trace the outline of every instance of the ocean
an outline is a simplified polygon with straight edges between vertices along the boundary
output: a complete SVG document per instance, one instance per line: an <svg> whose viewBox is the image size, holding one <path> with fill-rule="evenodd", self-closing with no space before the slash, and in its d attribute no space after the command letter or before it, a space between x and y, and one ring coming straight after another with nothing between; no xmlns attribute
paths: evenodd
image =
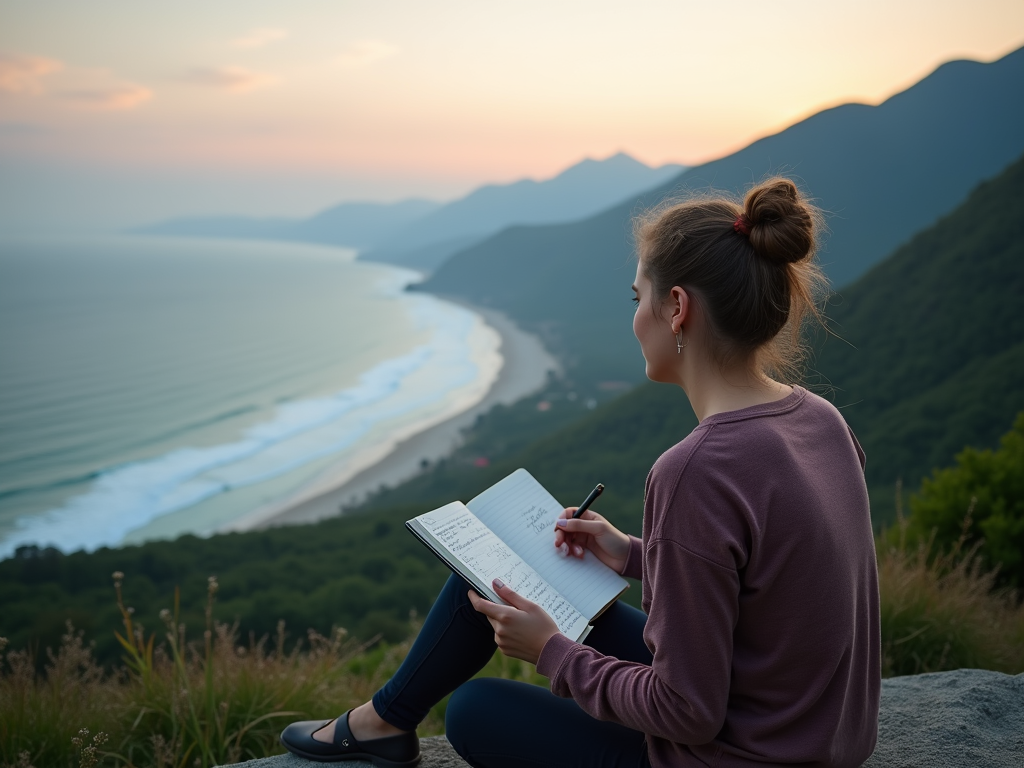
<svg viewBox="0 0 1024 768"><path fill-rule="evenodd" d="M430 296L403 291L418 274L384 265L357 261L353 252L341 249L281 243L125 236L0 240L0 558L29 543L72 551L223 530L311 486L383 453L397 438L460 412L482 399L500 369L499 336L474 313Z"/></svg>

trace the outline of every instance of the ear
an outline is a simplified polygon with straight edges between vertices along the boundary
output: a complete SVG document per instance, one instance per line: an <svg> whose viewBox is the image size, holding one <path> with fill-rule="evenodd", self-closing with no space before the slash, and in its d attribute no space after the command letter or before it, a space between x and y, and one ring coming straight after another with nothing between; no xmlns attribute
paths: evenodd
<svg viewBox="0 0 1024 768"><path fill-rule="evenodd" d="M687 292L679 286L674 286L670 291L663 306L668 317L673 334L678 334L680 330L689 321L689 311L691 308L691 300Z"/></svg>

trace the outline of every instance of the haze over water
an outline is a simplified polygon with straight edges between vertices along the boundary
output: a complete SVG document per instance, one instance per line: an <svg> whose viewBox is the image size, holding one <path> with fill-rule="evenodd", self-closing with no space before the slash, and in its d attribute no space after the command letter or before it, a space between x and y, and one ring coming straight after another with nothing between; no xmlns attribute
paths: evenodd
<svg viewBox="0 0 1024 768"><path fill-rule="evenodd" d="M191 532L209 533L256 507L288 495L328 466L419 420L437 417L490 383L497 362L497 336L472 313L428 296L402 293L414 273L355 260L351 251L288 244L122 237L0 240L0 554L7 557L23 543L53 544L68 551Z"/></svg>

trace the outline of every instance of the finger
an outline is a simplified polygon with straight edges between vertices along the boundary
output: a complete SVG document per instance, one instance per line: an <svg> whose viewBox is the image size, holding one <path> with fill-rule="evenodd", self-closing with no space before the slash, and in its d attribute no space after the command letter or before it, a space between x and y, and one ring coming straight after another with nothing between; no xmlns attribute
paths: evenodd
<svg viewBox="0 0 1024 768"><path fill-rule="evenodd" d="M578 508L579 507L566 507L559 516L561 518L572 518L573 515Z"/></svg>
<svg viewBox="0 0 1024 768"><path fill-rule="evenodd" d="M505 606L500 606L480 596L474 591L469 591L468 594L474 609L483 614L490 619L496 619L500 617L502 611L510 610Z"/></svg>
<svg viewBox="0 0 1024 768"><path fill-rule="evenodd" d="M493 586L499 597L511 606L519 610L526 610L535 604L522 597L505 584L499 579L494 579Z"/></svg>
<svg viewBox="0 0 1024 768"><path fill-rule="evenodd" d="M578 533L596 535L603 533L606 529L606 524L603 520L571 519L565 519L559 518L556 522L556 529L571 533Z"/></svg>

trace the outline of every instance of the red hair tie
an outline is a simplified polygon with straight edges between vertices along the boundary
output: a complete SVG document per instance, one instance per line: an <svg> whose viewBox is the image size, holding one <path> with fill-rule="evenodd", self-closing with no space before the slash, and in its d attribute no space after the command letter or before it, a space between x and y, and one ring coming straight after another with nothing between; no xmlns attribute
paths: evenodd
<svg viewBox="0 0 1024 768"><path fill-rule="evenodd" d="M750 221L743 213L736 218L733 224L733 230L745 236L749 236L750 232Z"/></svg>

